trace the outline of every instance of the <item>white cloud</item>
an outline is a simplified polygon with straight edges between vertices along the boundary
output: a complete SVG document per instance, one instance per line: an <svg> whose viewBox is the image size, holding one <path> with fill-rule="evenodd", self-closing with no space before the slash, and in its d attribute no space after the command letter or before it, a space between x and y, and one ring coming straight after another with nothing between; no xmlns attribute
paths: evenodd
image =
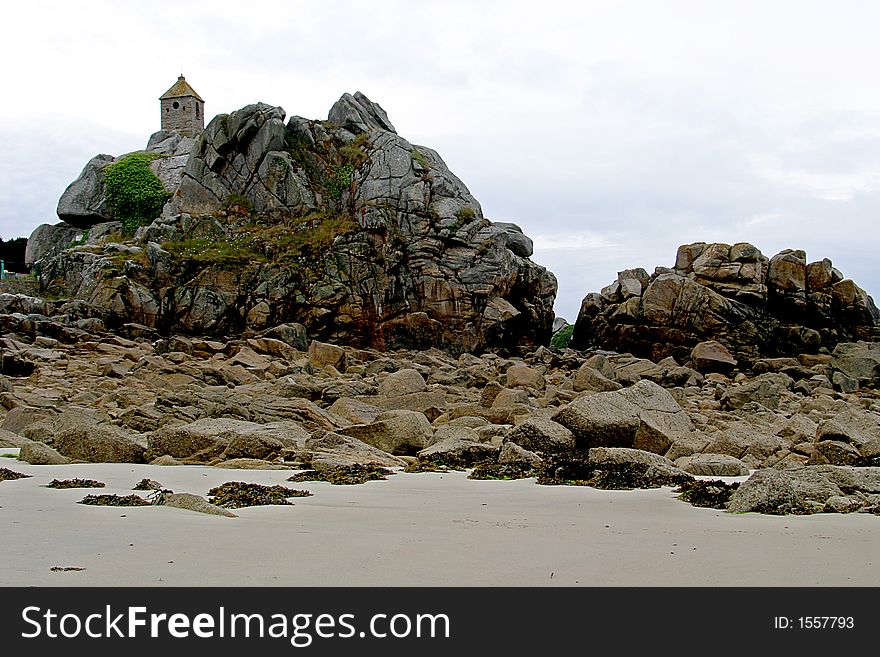
<svg viewBox="0 0 880 657"><path fill-rule="evenodd" d="M319 3L253 0L246 6L227 0L132 2L44 0L10 5L3 16L9 28L0 44L6 94L0 108L0 236L23 235L53 216L57 197L94 153L118 154L142 146L158 122L158 97L181 71L206 100L208 113L228 112L258 100L283 106L288 113L321 119L341 93L360 90L382 105L404 138L435 148L476 196L488 217L518 223L536 243L536 260L556 273L560 283L559 309L571 320L582 295L608 283L621 268L672 264L677 244L694 241L750 241L770 255L780 248L806 248L813 259L827 256L870 291L880 291L880 274L874 264L880 241L874 220L880 213L880 86L871 84L880 55L880 4L854 1L781 0L710 3L701 0L546 2L511 1L414 3L401 0Z"/></svg>

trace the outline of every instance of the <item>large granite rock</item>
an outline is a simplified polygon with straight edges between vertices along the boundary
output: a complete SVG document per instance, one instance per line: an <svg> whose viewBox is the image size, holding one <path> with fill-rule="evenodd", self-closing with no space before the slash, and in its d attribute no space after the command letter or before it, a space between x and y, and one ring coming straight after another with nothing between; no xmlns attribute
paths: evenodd
<svg viewBox="0 0 880 657"><path fill-rule="evenodd" d="M550 272L529 260L533 246L516 224L492 222L484 218L479 204L433 149L411 144L395 132L383 109L359 93L342 97L331 110L329 122L286 117L282 108L259 103L214 118L191 148L169 135L155 134L147 149L169 156L155 160L154 170L173 195L159 219L137 231L133 243L93 245L68 250L45 263L44 282L51 291L85 300L105 313L110 325L135 322L149 327L193 334L215 334L264 329L287 322L299 322L318 340L384 348L437 346L455 351L494 349L525 351L550 341L556 280ZM113 159L106 156L93 162L65 196L63 206L86 208L61 212L86 226L112 217L101 205L100 170Z"/></svg>
<svg viewBox="0 0 880 657"><path fill-rule="evenodd" d="M25 251L25 263L30 265L57 254L70 247L74 240L83 235L83 230L63 222L55 224L41 224L33 231L28 239Z"/></svg>
<svg viewBox="0 0 880 657"><path fill-rule="evenodd" d="M104 196L103 169L114 161L114 157L106 154L100 154L91 159L85 166L77 179L66 188L59 200L57 208L58 218L70 225L79 228L87 228L94 224L114 220L113 211Z"/></svg>
<svg viewBox="0 0 880 657"><path fill-rule="evenodd" d="M831 367L835 370L858 382L861 386L872 386L877 387L880 383L880 342L865 342L861 341L854 343L839 343L834 349L832 354Z"/></svg>
<svg viewBox="0 0 880 657"><path fill-rule="evenodd" d="M732 494L727 510L734 513L755 512L774 514L807 514L825 512L853 511L863 507L876 506L880 496L880 468L855 468L847 466L813 465L789 470L758 470Z"/></svg>
<svg viewBox="0 0 880 657"><path fill-rule="evenodd" d="M658 267L650 277L642 270L621 271L616 281L598 293L589 293L583 300L570 345L576 348L597 347L634 353L656 361L671 355L685 364L690 359L701 372L733 367L738 359L748 363L765 356L782 356L816 352L822 347L832 348L839 342L855 339L876 340L880 315L871 297L832 267L829 259L808 264L803 250L786 250L768 259L752 244L707 244L702 242L680 246L674 268ZM705 345L695 350L702 343L713 341L721 345L711 350Z"/></svg>
<svg viewBox="0 0 880 657"><path fill-rule="evenodd" d="M673 442L692 433L694 429L692 422L667 390L652 381L645 379L626 389L582 396L562 408L551 418L571 431L580 448L607 447L633 448L664 455Z"/></svg>

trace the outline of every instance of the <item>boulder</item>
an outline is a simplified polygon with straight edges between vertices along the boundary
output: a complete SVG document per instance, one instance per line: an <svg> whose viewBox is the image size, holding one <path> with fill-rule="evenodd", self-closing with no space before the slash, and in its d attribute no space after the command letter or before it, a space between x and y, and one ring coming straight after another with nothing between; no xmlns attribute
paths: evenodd
<svg viewBox="0 0 880 657"><path fill-rule="evenodd" d="M425 392L428 389L424 378L417 370L408 368L396 371L387 375L379 384L378 394L387 397L395 397L415 393Z"/></svg>
<svg viewBox="0 0 880 657"><path fill-rule="evenodd" d="M32 416L39 419L19 429L19 433L23 436L30 439L51 444L60 433L69 429L76 429L82 432L87 432L92 428L104 424L108 418L104 415L91 409L68 407L59 412L41 416L37 412Z"/></svg>
<svg viewBox="0 0 880 657"><path fill-rule="evenodd" d="M842 343L836 345L832 354L831 367L835 370L856 381L862 386L877 386L880 382L880 342L866 342Z"/></svg>
<svg viewBox="0 0 880 657"><path fill-rule="evenodd" d="M541 462L541 457L534 452L528 450L511 441L505 441L502 446L498 456L498 463L528 463L535 466Z"/></svg>
<svg viewBox="0 0 880 657"><path fill-rule="evenodd" d="M565 452L575 449L577 444L573 433L563 425L548 418L536 417L531 417L513 428L507 435L506 440L532 452L547 453Z"/></svg>
<svg viewBox="0 0 880 657"><path fill-rule="evenodd" d="M382 450L355 438L334 432L325 432L314 435L307 440L303 448L297 451L296 455L306 466L316 469L337 466L344 466L356 464L366 465L375 464L386 467L393 467L406 465L403 461Z"/></svg>
<svg viewBox="0 0 880 657"><path fill-rule="evenodd" d="M814 464L819 464L826 463L834 465L852 465L857 464L861 457L859 450L850 443L832 440L820 440L815 445L815 450L807 463Z"/></svg>
<svg viewBox="0 0 880 657"><path fill-rule="evenodd" d="M748 475L750 471L747 465L738 459L729 455L723 454L702 453L678 458L675 462L676 466L688 473L703 476L739 476Z"/></svg>
<svg viewBox="0 0 880 657"><path fill-rule="evenodd" d="M834 497L852 497L853 493L874 494L880 492L880 468L855 468L844 466L813 465L798 468L783 470L766 469L757 471L732 494L727 510L734 513L754 512L776 514L807 514L828 511L827 502Z"/></svg>
<svg viewBox="0 0 880 657"><path fill-rule="evenodd" d="M589 450L588 457L588 462L593 468L600 469L611 468L615 470L628 470L638 474L639 481L639 487L675 486L693 478L676 466L668 459L662 456L636 449L620 448L594 447Z"/></svg>
<svg viewBox="0 0 880 657"><path fill-rule="evenodd" d="M64 456L54 449L43 443L28 440L22 446L19 453L19 460L34 465L63 465L69 463L70 459Z"/></svg>
<svg viewBox="0 0 880 657"><path fill-rule="evenodd" d="M591 391L600 392L614 391L622 388L621 384L609 378L598 370L584 363L576 372L572 380L573 389L577 392Z"/></svg>
<svg viewBox="0 0 880 657"><path fill-rule="evenodd" d="M632 447L640 423L639 408L620 396L618 392L606 392L581 397L567 405L551 417L553 420L569 430L573 435L578 445L582 449L599 446Z"/></svg>
<svg viewBox="0 0 880 657"><path fill-rule="evenodd" d="M701 342L694 347L690 355L691 362L696 370L702 373L717 372L725 374L729 374L731 370L737 367L738 362L730 353L725 346L719 342L714 340Z"/></svg>
<svg viewBox="0 0 880 657"><path fill-rule="evenodd" d="M455 424L444 424L435 429L433 435L429 438L427 446L430 446L439 442L453 439L457 441L472 442L491 442L483 440L475 428L465 425Z"/></svg>
<svg viewBox="0 0 880 657"><path fill-rule="evenodd" d="M833 441L851 443L857 447L872 440L880 439L880 414L850 407L846 408L829 419L820 423L816 429L815 434L816 441Z"/></svg>
<svg viewBox="0 0 880 657"><path fill-rule="evenodd" d="M341 373L344 373L347 367L347 358L345 350L335 345L320 342L312 340L308 350L308 356L309 362L313 368L321 369L327 366L331 366Z"/></svg>
<svg viewBox="0 0 880 657"><path fill-rule="evenodd" d="M730 424L723 429L709 435L711 442L704 450L709 453L726 454L741 459L750 457L760 463L781 450L788 448L791 443L779 436L770 433L746 422L738 421Z"/></svg>
<svg viewBox="0 0 880 657"><path fill-rule="evenodd" d="M354 424L369 424L375 421L376 417L383 413L384 409L362 400L343 397L338 397L328 409L329 412Z"/></svg>
<svg viewBox="0 0 880 657"><path fill-rule="evenodd" d="M793 380L785 374L767 373L731 387L722 397L721 402L723 407L727 409L738 409L751 402L757 403L771 410L779 407L781 394L793 386Z"/></svg>
<svg viewBox="0 0 880 657"><path fill-rule="evenodd" d="M403 410L386 412L379 415L374 423L354 425L340 429L339 433L355 438L391 454L398 455L413 455L426 447L433 434L433 429L423 413Z"/></svg>
<svg viewBox="0 0 880 657"><path fill-rule="evenodd" d="M212 515L216 515L228 517L238 517L227 509L212 504L200 496L189 493L169 493L162 497L161 505L172 508L177 508Z"/></svg>
<svg viewBox="0 0 880 657"><path fill-rule="evenodd" d="M262 425L247 421L229 418L203 418L193 422L177 426L163 427L149 435L148 440L149 452L153 458L166 454L176 458L188 458L200 453L210 457L218 456L226 450L232 438L261 429Z"/></svg>
<svg viewBox="0 0 880 657"><path fill-rule="evenodd" d="M95 463L145 463L146 446L139 435L128 432L109 424L87 427L77 426L66 429L55 435L53 443L58 453L71 459Z"/></svg>
<svg viewBox="0 0 880 657"><path fill-rule="evenodd" d="M396 132L389 120L387 114L378 104L373 102L359 91L353 95L346 93L332 106L328 115L329 121L356 134L363 133L373 130Z"/></svg>
<svg viewBox="0 0 880 657"><path fill-rule="evenodd" d="M511 365L506 372L508 388L516 388L521 387L537 391L544 391L546 384L543 373L539 369L524 365Z"/></svg>
<svg viewBox="0 0 880 657"><path fill-rule="evenodd" d="M260 337L266 337L280 340L291 347L300 351L306 351L309 344L305 327L297 323L283 323L261 332Z"/></svg>
<svg viewBox="0 0 880 657"><path fill-rule="evenodd" d="M86 164L78 178L66 188L59 200L57 208L58 217L67 224L79 228L87 228L95 224L110 221L114 218L112 209L107 202L104 196L103 169L114 161L113 156L102 154L94 157Z"/></svg>
<svg viewBox="0 0 880 657"><path fill-rule="evenodd" d="M41 224L33 231L27 241L25 253L25 263L31 265L70 247L72 243L78 236L82 237L84 233L83 229L72 226L64 222L54 224Z"/></svg>
<svg viewBox="0 0 880 657"><path fill-rule="evenodd" d="M572 431L581 448L600 446L607 447L634 447L638 437L639 444L661 454L665 452L674 440L693 431L693 424L668 391L650 380L642 380L630 387L615 391L583 396L570 403L555 414L552 419Z"/></svg>
<svg viewBox="0 0 880 657"><path fill-rule="evenodd" d="M418 459L452 467L471 467L482 461L496 461L500 452L500 447L493 445L454 437L450 437L437 442L418 452Z"/></svg>

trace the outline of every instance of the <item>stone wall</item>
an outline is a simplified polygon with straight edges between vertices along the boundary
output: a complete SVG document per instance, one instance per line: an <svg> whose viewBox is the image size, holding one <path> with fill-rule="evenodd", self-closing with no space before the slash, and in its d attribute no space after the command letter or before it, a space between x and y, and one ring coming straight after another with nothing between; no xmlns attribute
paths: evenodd
<svg viewBox="0 0 880 657"><path fill-rule="evenodd" d="M187 137L195 137L204 127L204 103L190 96L187 97L161 99L161 129L175 131Z"/></svg>

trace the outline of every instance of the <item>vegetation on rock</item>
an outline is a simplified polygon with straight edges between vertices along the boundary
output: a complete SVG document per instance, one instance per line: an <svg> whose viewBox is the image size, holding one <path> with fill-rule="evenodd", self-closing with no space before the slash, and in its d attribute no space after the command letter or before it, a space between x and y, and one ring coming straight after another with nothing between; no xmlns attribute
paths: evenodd
<svg viewBox="0 0 880 657"><path fill-rule="evenodd" d="M574 330L574 325L568 325L556 333L551 339L550 345L552 348L561 350L568 347Z"/></svg>
<svg viewBox="0 0 880 657"><path fill-rule="evenodd" d="M725 509L732 494L739 486L738 482L728 484L720 480L693 480L682 483L676 491L680 493L678 498L695 506L719 509Z"/></svg>
<svg viewBox="0 0 880 657"><path fill-rule="evenodd" d="M601 489L622 490L681 485L693 479L688 474L663 473L645 463L632 462L622 463L592 463L585 453L574 452L546 456L538 476L537 483L543 485L571 485L588 486Z"/></svg>
<svg viewBox="0 0 880 657"><path fill-rule="evenodd" d="M448 472L450 469L455 470L463 470L463 467L451 466L442 463L419 458L420 459L407 464L404 469L405 473L441 472Z"/></svg>
<svg viewBox="0 0 880 657"><path fill-rule="evenodd" d="M468 478L476 480L511 480L527 478L536 476L536 472L532 464L524 461L501 463L486 461L475 465Z"/></svg>
<svg viewBox="0 0 880 657"><path fill-rule="evenodd" d="M148 224L160 214L164 205L171 195L165 190L160 180L150 169L150 163L160 155L153 153L135 152L104 168L104 195L114 212L117 219L122 222L124 235L133 235L137 227Z"/></svg>

